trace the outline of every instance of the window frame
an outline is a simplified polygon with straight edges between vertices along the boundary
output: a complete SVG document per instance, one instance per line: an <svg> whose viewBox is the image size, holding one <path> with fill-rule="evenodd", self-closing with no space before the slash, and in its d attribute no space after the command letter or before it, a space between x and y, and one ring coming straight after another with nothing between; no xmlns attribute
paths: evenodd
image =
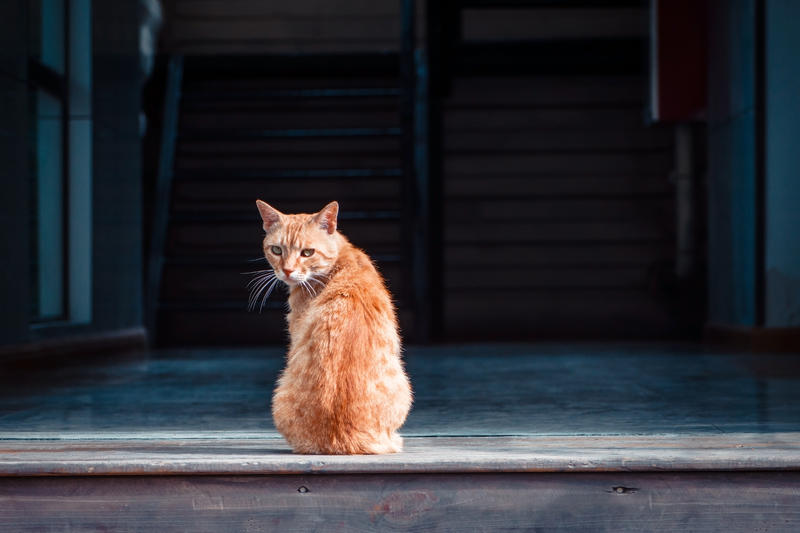
<svg viewBox="0 0 800 533"><path fill-rule="evenodd" d="M70 28L71 0L62 0L63 4L61 25L63 26L63 40L61 44L63 51L63 74L39 59L28 56L28 69L29 93L33 99L37 90L44 91L57 100L61 107L60 120L61 142L61 183L62 189L60 225L61 243L61 314L44 317L38 312L30 318L29 323L32 328L70 321L70 262L70 203L69 199L70 185L70 59L70 49L71 35ZM37 210L36 217L38 222L41 218L37 206L31 206ZM40 286L35 293L38 299ZM40 260L37 249L37 265ZM36 178L38 181L38 168ZM38 278L34 283L39 283ZM32 142L38 143L38 139Z"/></svg>

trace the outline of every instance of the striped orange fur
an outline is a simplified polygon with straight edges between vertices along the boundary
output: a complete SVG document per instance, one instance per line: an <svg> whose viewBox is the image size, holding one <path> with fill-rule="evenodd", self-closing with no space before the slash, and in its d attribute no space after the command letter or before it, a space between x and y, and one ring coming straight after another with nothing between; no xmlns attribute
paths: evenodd
<svg viewBox="0 0 800 533"><path fill-rule="evenodd" d="M278 278L290 287L290 311L287 316L290 340L286 364L273 395L272 412L275 425L297 454L374 454L398 452L402 449L402 439L396 432L404 422L412 402L411 388L401 360L401 344L394 306L381 276L367 255L348 241L337 229L338 203L332 202L316 214L283 214L259 199L257 204L266 234L263 243L264 254Z"/></svg>

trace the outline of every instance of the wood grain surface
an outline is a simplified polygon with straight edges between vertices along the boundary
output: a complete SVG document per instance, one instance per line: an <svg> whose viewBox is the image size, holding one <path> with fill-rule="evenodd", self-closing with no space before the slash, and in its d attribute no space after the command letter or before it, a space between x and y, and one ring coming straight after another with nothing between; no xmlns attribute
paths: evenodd
<svg viewBox="0 0 800 533"><path fill-rule="evenodd" d="M379 456L312 456L292 454L284 441L278 438L189 438L178 436L172 439L134 438L130 435L115 439L93 439L86 436L74 439L61 439L43 434L39 440L25 439L25 435L7 435L0 443L0 476L139 475L213 474L218 475L256 474L454 473L594 472L705 471L800 470L800 433L738 434L706 436L678 435L631 436L449 437L407 438L404 453Z"/></svg>
<svg viewBox="0 0 800 533"><path fill-rule="evenodd" d="M640 532L647 531L726 532L793 532L800 529L800 473L736 473L568 474L376 475L192 477L0 478L0 532L80 531L177 532L357 532L404 531L427 532L518 531Z"/></svg>

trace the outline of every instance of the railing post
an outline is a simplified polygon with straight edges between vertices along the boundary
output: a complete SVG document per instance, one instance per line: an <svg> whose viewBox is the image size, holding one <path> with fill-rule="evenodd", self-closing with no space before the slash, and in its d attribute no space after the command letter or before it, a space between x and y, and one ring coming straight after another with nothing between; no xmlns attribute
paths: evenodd
<svg viewBox="0 0 800 533"><path fill-rule="evenodd" d="M179 110L183 71L183 56L178 55L170 57L167 66L165 92L162 119L162 126L158 170L155 187L152 232L148 254L146 305L146 324L151 344L155 344L159 295L164 259L164 249L169 219L169 213L178 125Z"/></svg>

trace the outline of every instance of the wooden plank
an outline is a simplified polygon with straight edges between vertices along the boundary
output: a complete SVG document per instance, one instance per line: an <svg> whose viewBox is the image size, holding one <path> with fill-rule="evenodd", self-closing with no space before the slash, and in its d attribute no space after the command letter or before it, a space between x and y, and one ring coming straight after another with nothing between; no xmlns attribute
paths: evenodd
<svg viewBox="0 0 800 533"><path fill-rule="evenodd" d="M585 106L556 103L550 106L539 106L521 103L513 105L488 102L466 107L449 106L444 117L446 131L451 134L459 132L503 131L517 131L521 133L536 127L554 131L572 131L588 129L594 131L607 129L627 131L661 132L657 135L666 135L664 127L644 127L641 110L639 104L624 106Z"/></svg>
<svg viewBox="0 0 800 533"><path fill-rule="evenodd" d="M485 130L471 132L451 131L445 135L445 151L450 156L465 153L484 154L488 156L499 156L504 158L517 153L527 153L548 150L559 151L574 150L619 151L639 152L643 150L658 151L670 149L672 145L672 139L664 135L655 135L648 130L642 129L623 130L615 128L592 130L584 128L579 130L555 130L532 123L526 130Z"/></svg>
<svg viewBox="0 0 800 533"><path fill-rule="evenodd" d="M283 439L275 437L152 440L146 439L49 439L45 433L40 440L0 438L0 476L35 476L178 475L183 474L226 475L255 474L401 474L464 473L624 472L793 470L800 467L800 432L781 433L744 433L697 435L638 435L463 437L407 437L404 453L379 456L313 456L292 454Z"/></svg>
<svg viewBox="0 0 800 533"><path fill-rule="evenodd" d="M675 531L749 533L754 531L793 532L800 528L800 473L784 473L534 474L505 474L385 476L366 475L346 476L137 477L30 479L5 479L0 482L0 532L57 530L98 531L228 532L233 531L329 532L338 531L518 531L522 530L600 532Z"/></svg>
<svg viewBox="0 0 800 533"><path fill-rule="evenodd" d="M445 228L445 238L448 243L458 244L471 242L478 244L488 241L507 243L579 242L591 242L623 243L627 241L640 242L666 241L670 234L655 224L644 224L634 225L627 222L615 222L516 222L486 223L474 226L448 224Z"/></svg>
<svg viewBox="0 0 800 533"><path fill-rule="evenodd" d="M445 248L445 263L451 268L470 266L480 266L489 269L500 264L511 267L528 266L551 266L555 267L615 265L624 266L642 266L669 260L672 256L674 246L670 243L645 243L601 244L582 243L577 245L561 243L543 243L535 245L523 245L511 243L487 243L481 246L471 243L450 244Z"/></svg>
<svg viewBox="0 0 800 533"><path fill-rule="evenodd" d="M504 199L524 197L575 196L585 197L632 196L663 196L672 192L672 186L668 181L665 174L661 176L646 175L632 176L610 174L597 170L588 170L584 173L560 176L554 173L531 171L528 175L507 174L502 170L491 171L486 170L482 172L450 174L445 182L445 193L447 197L479 198Z"/></svg>
<svg viewBox="0 0 800 533"><path fill-rule="evenodd" d="M510 77L477 76L475 77L459 77L453 80L452 91L447 100L447 109L475 105L485 106L532 105L551 105L562 107L572 104L630 104L641 103L646 86L643 78L639 76L565 76L561 77L549 76L545 77L535 76Z"/></svg>
<svg viewBox="0 0 800 533"><path fill-rule="evenodd" d="M314 98L290 98L288 92L295 89L288 89L284 92L285 96L275 96L244 93L239 95L235 92L231 93L229 89L221 89L219 94L211 98L205 93L187 94L183 107L184 113L198 114L203 113L218 113L222 115L232 113L265 113L280 112L284 110L311 114L338 111L353 112L353 98L358 98L358 112L363 114L384 112L389 107L397 107L396 97L373 96Z"/></svg>
<svg viewBox="0 0 800 533"><path fill-rule="evenodd" d="M252 129L256 128L271 129L315 129L338 128L383 128L396 127L399 123L399 117L395 106L388 105L383 108L366 110L358 109L343 109L336 107L319 108L309 111L284 107L270 111L247 112L235 111L222 113L218 111L202 112L183 112L181 119L181 127L186 130L192 130L213 128L228 129L237 128Z"/></svg>
<svg viewBox="0 0 800 533"><path fill-rule="evenodd" d="M648 128L643 122L641 111L645 80L640 76L549 76L515 77L463 76L455 79L445 107L445 194L448 204L446 221L445 322L448 334L457 339L558 337L567 335L613 338L624 336L672 336L677 332L675 321L650 285L657 284L654 273L673 256L673 190L668 178L673 166L672 133L671 128ZM524 31L533 31L546 20L546 16Z"/></svg>
<svg viewBox="0 0 800 533"><path fill-rule="evenodd" d="M334 154L319 154L312 157L300 154L267 153L262 154L249 150L243 153L238 153L233 149L226 152L219 151L204 153L200 151L191 154L182 153L177 163L177 171L203 170L209 168L224 170L250 169L257 168L263 171L274 170L297 169L364 168L394 168L398 166L399 157L398 153L373 154L368 152L362 153L354 152L340 155Z"/></svg>
<svg viewBox="0 0 800 533"><path fill-rule="evenodd" d="M334 137L328 138L306 137L284 138L280 137L257 139L259 130L233 130L229 132L231 137L227 138L224 130L210 131L209 136L214 135L219 136L207 140L203 138L204 133L200 130L193 130L196 139L182 139L178 146L179 156L184 159L228 157L232 155L253 157L260 155L271 160L275 158L283 160L299 155L322 160L319 164L312 164L307 160L301 160L293 164L286 163L283 168L308 168L375 167L397 166L399 157L399 140L392 137L362 137L348 138ZM364 165L363 159L379 160L381 164ZM230 138L239 134L254 136L250 138Z"/></svg>
<svg viewBox="0 0 800 533"><path fill-rule="evenodd" d="M167 2L173 6L173 13L179 17L245 18L297 15L315 15L319 16L376 14L398 16L399 12L398 4L392 1L356 0L340 1L334 5L325 0L305 0L301 2L279 3L266 3L260 0L171 0Z"/></svg>
<svg viewBox="0 0 800 533"><path fill-rule="evenodd" d="M377 95L363 94L356 99L342 99L338 97L322 98L324 94L336 95L338 93L310 93L306 96L295 94L295 97L303 97L303 101L280 101L281 105L295 106L313 102L321 102L327 105L335 105L342 102L354 107L360 108L362 104L391 103L396 102L399 97L397 89L399 81L397 75L374 75L354 73L346 77L332 76L327 71L321 72L313 64L306 66L304 73L302 63L296 66L303 74L295 72L284 73L281 69L280 57L257 57L254 62L260 61L264 69L273 68L276 72L258 70L245 77L224 77L212 70L210 77L204 77L203 65L198 66L198 72L189 73L191 77L186 80L186 97L191 103L202 99L227 101L251 98L262 99L271 93L283 91L322 91L338 89L375 89L394 90L390 96L382 91ZM342 68L351 67L347 62L365 61L363 55L345 56L332 60L342 63ZM384 63L390 67L393 65L393 56L382 57Z"/></svg>
<svg viewBox="0 0 800 533"><path fill-rule="evenodd" d="M463 26L463 36L465 40L501 41L506 40L547 39L629 37L646 36L647 26L647 10L640 8L579 8L568 9L535 7L512 9L467 9L462 12Z"/></svg>
<svg viewBox="0 0 800 533"><path fill-rule="evenodd" d="M575 267L519 267L510 267L501 263L497 263L490 267L457 267L450 264L445 285L446 291L459 291L501 289L525 290L534 289L583 288L645 288L648 280L648 269L644 267L611 267L601 268L597 266Z"/></svg>
<svg viewBox="0 0 800 533"><path fill-rule="evenodd" d="M715 446L725 449L756 447L758 432L765 435L761 445L779 447L800 430L800 359L787 355L751 354L686 343L574 343L578 328L609 325L595 319L587 325L574 321L566 343L511 343L508 335L499 343L406 346L403 357L415 391L415 404L402 431L405 436L465 436L510 435L541 437L544 443L532 442L527 450L534 455L552 438L575 436L574 449L622 446L616 453L647 446L639 441L609 441L607 445L581 440L581 436L650 436L667 448L684 445L701 449L694 438L707 436L724 439L708 443L706 452L690 452L697 458L712 456ZM275 327L274 347L157 350L134 358L109 358L102 364L76 365L75 357L56 366L33 366L24 372L5 373L0 393L0 451L8 441L33 440L59 448L76 440L131 441L150 445L155 440L219 440L201 453L221 454L238 453L235 439L253 438L254 454L269 455L276 436L269 414L269 396L283 364L286 342L282 309L271 315L246 314L241 306L231 320L250 320L255 336ZM495 307L490 292L475 295L484 308L447 311L469 313L495 327L517 319L559 297L545 291L521 292L503 308ZM197 300L185 309L187 325L219 345L220 335L232 322L201 320ZM589 309L613 309L622 291L601 291L599 307L586 290L582 295ZM435 440L430 449L450 451L453 459L469 455ZM615 324L637 329L643 319L634 315ZM103 462L105 455L101 450L84 450L89 458ZM539 321L529 321L525 332L541 333ZM474 446L487 452L495 449L488 440ZM127 460L147 456L129 449ZM740 441L742 434L753 434L751 441ZM565 460L575 456L569 451L560 457ZM643 313L654 313L652 302ZM776 441L775 431L787 434Z"/></svg>
<svg viewBox="0 0 800 533"><path fill-rule="evenodd" d="M666 178L672 167L672 152L666 150L654 152L646 151L615 151L611 152L571 150L556 151L543 149L529 154L514 154L495 157L479 154L448 154L445 161L445 175L447 180L456 175L495 175L498 171L510 173L546 173L581 172L585 173L652 174L660 171Z"/></svg>
<svg viewBox="0 0 800 533"><path fill-rule="evenodd" d="M401 22L397 16L384 14L366 15L347 15L349 16L273 17L255 19L247 17L233 20L203 19L182 19L173 24L170 33L170 39L177 44L195 41L203 41L210 43L217 41L227 42L238 41L243 42L320 41L324 42L351 41L363 41L370 42L399 40Z"/></svg>
<svg viewBox="0 0 800 533"><path fill-rule="evenodd" d="M514 198L498 198L476 199L454 198L447 205L448 221L462 223L473 223L477 220L494 222L507 221L589 221L620 221L663 220L665 227L669 225L673 215L674 199L670 197L618 198L598 196L586 198L533 198L522 200Z"/></svg>
<svg viewBox="0 0 800 533"><path fill-rule="evenodd" d="M241 209L254 209L255 199L260 198L271 203L278 209L286 213L305 212L315 212L332 200L338 200L343 209L354 210L369 208L378 209L391 205L396 205L400 190L399 179L350 178L340 181L328 178L314 178L260 179L241 181L226 177L224 171L220 171L220 179L216 181L193 181L189 178L176 182L173 196L175 205L191 204L216 200L222 203L238 204Z"/></svg>
<svg viewBox="0 0 800 533"><path fill-rule="evenodd" d="M317 194L309 195L305 198L288 198L277 195L269 182L258 183L259 189L255 194L229 198L221 198L215 201L213 197L197 197L182 200L173 204L173 215L191 214L196 215L202 212L216 213L221 212L236 213L238 217L252 215L252 206L255 198L261 197L273 205L280 206L281 211L287 213L300 213L316 211L333 199L338 199L341 205L344 199L349 211L365 211L372 209L379 211L399 211L399 198L383 198L379 197L365 198L349 198L344 191L337 191L328 196L322 196ZM303 187L296 183L294 187Z"/></svg>
<svg viewBox="0 0 800 533"><path fill-rule="evenodd" d="M448 334L457 340L488 339L506 340L513 339L593 338L620 339L668 338L679 333L668 307L644 290L576 287L555 287L533 289L515 288L503 291L496 288L484 288L461 291L450 290L445 297L445 317Z"/></svg>
<svg viewBox="0 0 800 533"><path fill-rule="evenodd" d="M356 38L344 39L303 39L275 40L266 38L257 40L213 40L200 38L191 40L175 41L167 40L165 47L169 52L200 56L235 55L266 54L299 54L386 52L398 49L397 39L392 36L379 39L360 39Z"/></svg>

